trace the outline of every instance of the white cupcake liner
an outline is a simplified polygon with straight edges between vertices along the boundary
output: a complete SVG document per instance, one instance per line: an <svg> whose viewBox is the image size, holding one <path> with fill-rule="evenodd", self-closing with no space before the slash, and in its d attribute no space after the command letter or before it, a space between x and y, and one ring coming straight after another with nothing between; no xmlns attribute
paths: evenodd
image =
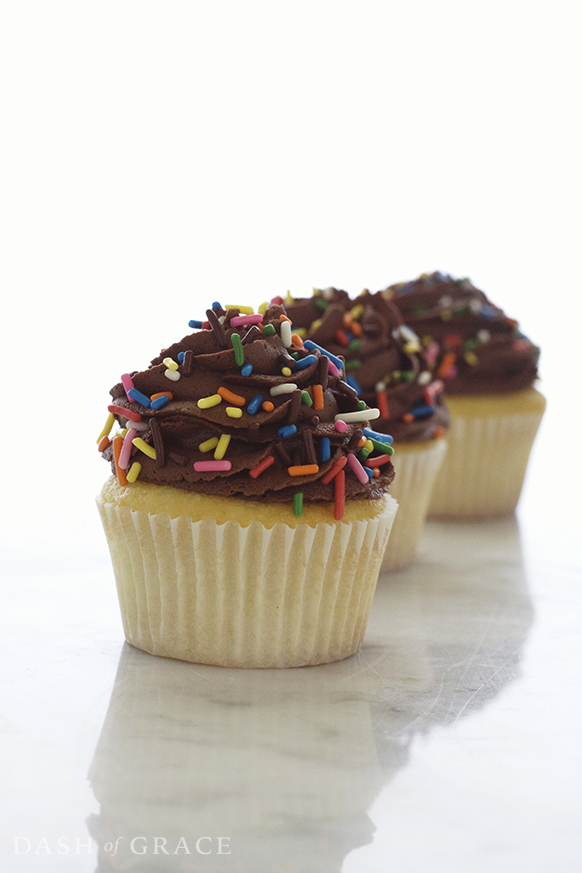
<svg viewBox="0 0 582 873"><path fill-rule="evenodd" d="M421 444L408 451L397 445L393 460L396 474L390 489L390 494L397 500L399 507L382 564L382 571L393 571L400 570L411 564L414 559L426 516L435 480L447 449L447 441L442 438Z"/></svg>
<svg viewBox="0 0 582 873"><path fill-rule="evenodd" d="M97 501L110 548L126 638L132 645L156 655L203 663L234 667L284 667L323 663L345 658L357 651L363 638L381 563L398 503L388 496L385 513L376 519L346 523L289 526L279 523L268 529L256 521L244 528L235 521L219 525L209 518L195 523L186 517L172 518L167 514L151 514Z"/></svg>
<svg viewBox="0 0 582 873"><path fill-rule="evenodd" d="M451 415L451 422L447 437L449 448L436 480L429 508L429 517L470 518L508 515L514 511L519 499L533 442L544 411L539 409L533 411L477 416L456 412Z"/></svg>

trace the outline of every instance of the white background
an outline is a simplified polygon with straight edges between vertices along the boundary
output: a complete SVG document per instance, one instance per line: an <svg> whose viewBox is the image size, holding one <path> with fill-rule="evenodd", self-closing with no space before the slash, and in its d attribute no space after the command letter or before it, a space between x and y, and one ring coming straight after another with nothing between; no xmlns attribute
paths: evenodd
<svg viewBox="0 0 582 873"><path fill-rule="evenodd" d="M31 760L30 784L19 781L22 816L37 793L35 825L41 834L46 810L65 827L50 799L59 781L79 833L86 810L84 780L105 711L122 637L106 547L93 501L108 470L95 449L111 386L127 370L144 368L160 348L182 336L213 300L256 304L276 294L310 295L312 285L374 290L434 269L470 277L542 347L541 386L549 401L521 506L522 538L533 581L544 579L544 595L534 603L546 632L542 661L528 660L533 689L502 722L466 721L478 747L481 736L510 735L519 750L533 723L541 725L523 768L506 791L507 802L539 797L566 829L558 842L568 854L572 818L560 812L562 774L574 775L562 741L565 729L574 745L575 684L553 696L554 677L570 676L573 607L563 568L579 566L581 269L580 264L580 34L576 2L272 2L0 2L0 286L2 290L2 563L12 645L14 738L24 737L15 765ZM399 786L408 806L389 799L377 802L376 823L390 820L406 851L413 804L434 821L424 766L438 783L476 784L488 760L476 753L462 774L450 768L458 754L447 733L434 750L422 744ZM551 857L553 836L529 818L519 836L521 846L537 834ZM42 770L43 746L64 748L51 769ZM88 616L76 579L91 581ZM43 735L33 701L39 700L48 727ZM536 795L527 788L533 760L537 765ZM51 647L37 659L33 642L48 639ZM70 745L80 760L66 770ZM380 852L389 829L376 837ZM359 873L359 855L347 863ZM70 628L60 641L61 622Z"/></svg>
<svg viewBox="0 0 582 873"><path fill-rule="evenodd" d="M577 406L570 384L579 378L580 304L580 69L576 2L261 3L31 2L0 5L1 220L5 418L3 429L6 548L17 568L34 562L38 544L43 561L78 561L104 552L91 500L107 470L94 449L111 385L127 370L143 368L161 347L182 336L213 299L256 303L289 289L297 296L310 295L312 285L374 290L434 269L470 277L543 348L541 371L556 423L555 443L565 440Z"/></svg>

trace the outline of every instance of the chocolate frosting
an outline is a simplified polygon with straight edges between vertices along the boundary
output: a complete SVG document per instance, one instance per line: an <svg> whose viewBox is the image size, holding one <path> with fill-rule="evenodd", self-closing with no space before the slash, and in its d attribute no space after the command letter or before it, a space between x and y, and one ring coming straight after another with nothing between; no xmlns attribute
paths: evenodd
<svg viewBox="0 0 582 873"><path fill-rule="evenodd" d="M280 305L271 305L263 315L262 326L230 323L241 315L237 308L227 310L217 307L207 311L208 321L199 329L161 352L146 370L130 373L134 388L144 396L145 405L129 397L122 382L111 389L115 418L122 428L133 426L122 410L140 417L138 437L155 450L155 460L133 445L128 469L135 460L141 464L138 481L172 486L201 493L276 502L292 501L298 491L306 501L334 501L334 480L324 484L321 479L344 454L363 454L356 445L369 421L348 422L344 433L335 428L334 419L337 414L364 411L353 390L339 376L328 372L328 358L316 350L311 352L293 343L286 348L280 333L286 310ZM390 460L377 467L378 472L362 484L349 465L345 466L345 498L368 499L381 498L395 475ZM230 438L224 458L231 466L227 470L199 471L193 466L198 462L214 460L214 450L201 451L200 444L225 435ZM151 397L169 391L173 397L160 410L146 407ZM291 477L287 468L316 464L317 471ZM239 399L224 397L217 405L204 406L204 400L226 390ZM292 392L271 395L271 389L284 384L296 386ZM322 440L326 436L330 443L330 460L322 461ZM102 451L116 473L112 444ZM274 459L257 476L249 475L267 458ZM314 401L315 385L321 385L322 409ZM255 411L249 413L249 405L258 394L262 398ZM301 361L311 354L316 359L303 368ZM290 428L294 433L288 437L282 428ZM230 418L227 407L238 416Z"/></svg>
<svg viewBox="0 0 582 873"><path fill-rule="evenodd" d="M418 334L425 349L428 361L438 377L445 381L447 394L478 394L520 391L532 386L537 377L537 366L540 350L520 332L517 322L509 318L467 279L454 280L451 276L436 272L423 275L414 281L393 285L381 292L387 299L393 301L402 312L405 320Z"/></svg>
<svg viewBox="0 0 582 873"><path fill-rule="evenodd" d="M442 398L443 383L433 378L418 338L406 325L398 309L380 293L375 294L365 291L353 301L344 290L329 288L324 290L314 289L313 298L297 299L287 305L287 311L294 325L305 328L305 336L336 354L345 356L347 379L367 405L379 407L383 415L373 423L377 431L392 435L397 443L428 440L442 436L449 424L449 415Z"/></svg>

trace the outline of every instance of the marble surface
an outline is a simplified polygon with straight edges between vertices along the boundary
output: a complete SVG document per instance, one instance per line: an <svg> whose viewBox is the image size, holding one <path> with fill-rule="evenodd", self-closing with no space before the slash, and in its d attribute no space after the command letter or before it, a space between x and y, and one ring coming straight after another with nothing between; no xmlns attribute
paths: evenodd
<svg viewBox="0 0 582 873"><path fill-rule="evenodd" d="M354 658L327 666L284 671L235 671L157 659L124 644L111 571L96 517L90 516L99 550L88 563L58 561L9 567L2 618L3 677L0 756L2 764L2 869L10 873L42 871L228 871L255 873L382 873L386 871L500 873L575 873L582 865L578 806L580 799L580 567L571 506L547 511L557 494L550 485L542 499L533 485L551 443L551 428L535 448L530 479L517 517L478 524L428 524L417 564L405 573L381 576L363 649Z"/></svg>

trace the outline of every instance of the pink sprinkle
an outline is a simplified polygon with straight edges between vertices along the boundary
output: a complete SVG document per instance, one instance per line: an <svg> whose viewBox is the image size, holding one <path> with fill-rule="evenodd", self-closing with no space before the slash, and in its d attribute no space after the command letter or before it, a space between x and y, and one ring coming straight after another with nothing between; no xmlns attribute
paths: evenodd
<svg viewBox="0 0 582 873"><path fill-rule="evenodd" d="M435 342L431 342L427 348L425 354L426 359L429 364L435 363L439 350L439 345Z"/></svg>
<svg viewBox="0 0 582 873"><path fill-rule="evenodd" d="M133 428L128 429L128 430L121 449L118 462L120 467L125 470L128 466L132 447L132 441L137 435L137 429Z"/></svg>
<svg viewBox="0 0 582 873"><path fill-rule="evenodd" d="M339 371L335 364L328 358L328 368L330 373L334 376L339 376Z"/></svg>
<svg viewBox="0 0 582 873"><path fill-rule="evenodd" d="M130 389L134 388L134 384L131 376L127 373L121 375L121 381L125 390L127 396Z"/></svg>
<svg viewBox="0 0 582 873"><path fill-rule="evenodd" d="M360 482L360 483L365 484L369 481L369 477L359 461L353 453L348 453L347 457L348 463L354 473Z"/></svg>
<svg viewBox="0 0 582 873"><path fill-rule="evenodd" d="M426 402L430 404L434 398L444 390L444 383L440 380L435 380L435 381L426 386L423 393L425 398Z"/></svg>
<svg viewBox="0 0 582 873"><path fill-rule="evenodd" d="M195 471L200 472L229 471L232 466L231 462L226 460L215 460L211 461L198 461L194 463L194 467Z"/></svg>
<svg viewBox="0 0 582 873"><path fill-rule="evenodd" d="M347 423L341 420L338 420L334 422L334 426L336 430L340 433L345 433L347 430Z"/></svg>
<svg viewBox="0 0 582 873"><path fill-rule="evenodd" d="M229 324L233 327L246 324L257 324L263 322L263 316L260 314L250 314L244 315L236 316L230 319Z"/></svg>

